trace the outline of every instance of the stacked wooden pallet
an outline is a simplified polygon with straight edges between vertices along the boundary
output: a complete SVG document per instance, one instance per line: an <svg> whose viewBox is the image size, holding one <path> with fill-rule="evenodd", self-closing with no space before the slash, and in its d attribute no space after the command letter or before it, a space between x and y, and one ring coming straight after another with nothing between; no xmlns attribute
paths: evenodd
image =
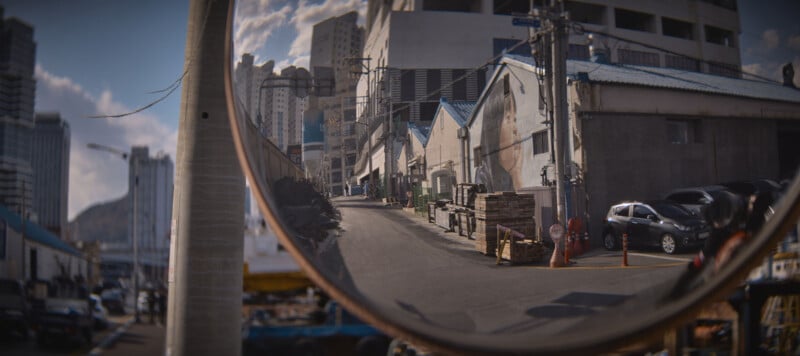
<svg viewBox="0 0 800 356"><path fill-rule="evenodd" d="M500 193L484 193L478 194L475 200L475 208L474 212L476 223L476 227L474 235L477 250L486 255L495 256L497 247L497 224L510 228L528 236L533 236L536 230L534 216L535 203L534 196L530 194L517 194L513 192L504 192Z"/></svg>
<svg viewBox="0 0 800 356"><path fill-rule="evenodd" d="M544 247L542 244L530 239L525 239L523 240L514 240L506 244L501 253L501 258L509 261L513 264L520 263L528 263L540 261L547 255Z"/></svg>

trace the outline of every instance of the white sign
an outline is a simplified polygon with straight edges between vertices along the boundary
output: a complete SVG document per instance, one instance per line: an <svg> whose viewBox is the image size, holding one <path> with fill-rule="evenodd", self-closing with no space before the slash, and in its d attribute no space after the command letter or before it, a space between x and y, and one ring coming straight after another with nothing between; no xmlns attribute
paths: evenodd
<svg viewBox="0 0 800 356"><path fill-rule="evenodd" d="M558 224L554 224L549 228L550 238L556 242L563 238L564 234L564 228L562 225Z"/></svg>

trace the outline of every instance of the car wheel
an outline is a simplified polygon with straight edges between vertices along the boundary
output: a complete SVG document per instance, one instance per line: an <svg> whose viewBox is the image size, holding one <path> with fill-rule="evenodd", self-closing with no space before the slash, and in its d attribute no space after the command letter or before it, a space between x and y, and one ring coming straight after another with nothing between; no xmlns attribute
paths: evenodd
<svg viewBox="0 0 800 356"><path fill-rule="evenodd" d="M608 250L617 250L618 248L618 244L616 238L613 233L612 231L609 231L605 233L603 241L604 245L604 247Z"/></svg>
<svg viewBox="0 0 800 356"><path fill-rule="evenodd" d="M670 234L664 234L661 239L661 246L663 251L667 254L673 254L676 252L677 248L677 242L675 238Z"/></svg>

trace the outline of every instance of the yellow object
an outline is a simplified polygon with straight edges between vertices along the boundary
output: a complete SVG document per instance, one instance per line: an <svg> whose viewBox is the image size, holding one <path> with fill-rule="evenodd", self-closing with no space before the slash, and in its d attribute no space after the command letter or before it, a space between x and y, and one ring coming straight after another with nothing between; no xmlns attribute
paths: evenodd
<svg viewBox="0 0 800 356"><path fill-rule="evenodd" d="M277 292L297 290L315 286L303 272L275 272L251 274L247 263L244 263L243 279L243 290L247 292Z"/></svg>

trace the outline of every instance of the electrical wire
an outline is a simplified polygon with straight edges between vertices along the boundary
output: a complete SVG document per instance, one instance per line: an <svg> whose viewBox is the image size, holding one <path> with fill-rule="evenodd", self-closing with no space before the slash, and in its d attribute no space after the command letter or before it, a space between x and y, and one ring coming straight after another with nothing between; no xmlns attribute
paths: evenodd
<svg viewBox="0 0 800 356"><path fill-rule="evenodd" d="M694 57L667 49L650 44L625 38L604 32L585 29L581 24L573 21L569 23L571 28L580 34L588 33L610 38L619 41L634 44L647 48L656 50L665 53L677 56L694 60L699 63L703 63L715 66L719 66L719 64L708 60ZM746 72L742 71L741 67L737 68L732 67L728 68L726 68L739 74L744 75L770 83L781 84L782 83L773 79Z"/></svg>
<svg viewBox="0 0 800 356"><path fill-rule="evenodd" d="M195 54L202 38L195 38L195 43L190 47L191 49L190 55L183 72L174 82L167 87L163 89L148 92L145 94L156 94L166 92L164 95L142 106L131 111L119 114L92 115L85 118L92 119L115 118L121 118L133 115L139 113L148 109L168 98L176 89L180 88L183 80L190 70L192 66ZM202 30L198 33L205 33L207 22L210 15L212 2L208 2L205 14L206 14L201 25Z"/></svg>

